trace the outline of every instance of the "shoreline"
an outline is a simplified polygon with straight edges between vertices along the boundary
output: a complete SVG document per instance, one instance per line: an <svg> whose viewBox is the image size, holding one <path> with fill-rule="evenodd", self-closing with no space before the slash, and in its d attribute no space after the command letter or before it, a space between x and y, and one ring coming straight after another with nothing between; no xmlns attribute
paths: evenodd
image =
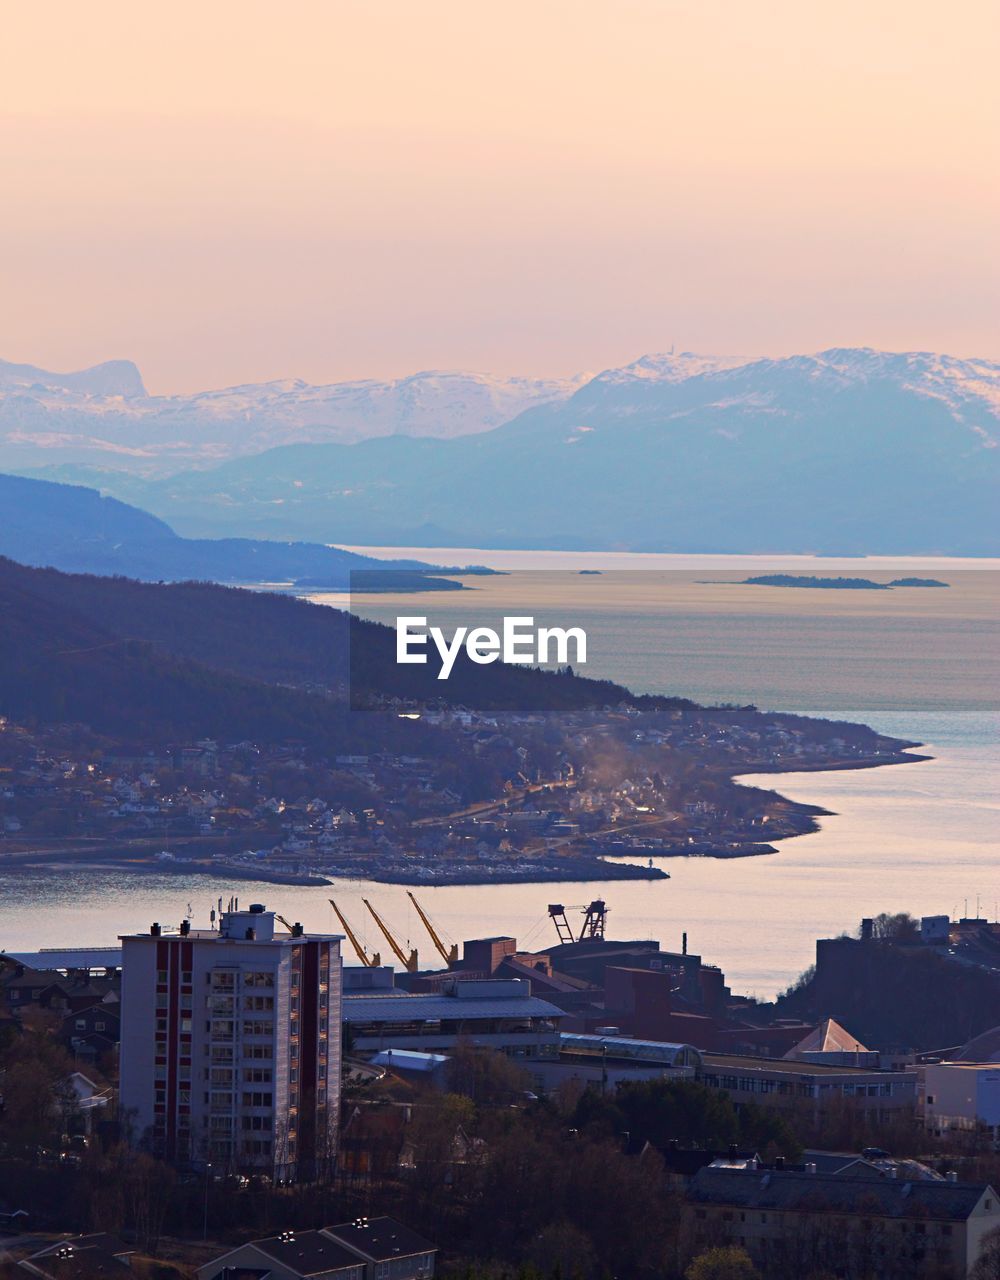
<svg viewBox="0 0 1000 1280"><path fill-rule="evenodd" d="M375 866L353 869L347 874L320 868L315 873L287 872L212 860L177 858L162 862L141 856L140 841L129 841L119 850L102 840L100 849L89 849L77 840L66 847L7 852L0 850L0 876L6 870L26 872L81 871L133 872L140 875L197 876L297 887L329 887L362 877L372 882L391 885L437 887L462 886L655 881L671 878L668 872L652 864L654 860L682 858L732 860L771 855L782 852L769 841L782 842L820 830L819 817L836 817L836 812L808 802L792 800L774 791L787 813L801 820L800 829L769 835L768 842L699 840L693 844L662 848L600 852L566 861L572 865L534 869L523 875L495 871L484 865L482 871L467 869L452 875L409 873ZM745 772L725 776L737 786L748 786L742 778L804 773L833 773L931 761L935 756L910 754L910 750L924 744L900 739L900 748L879 758L847 759L835 763L826 761L765 762L752 764Z"/></svg>

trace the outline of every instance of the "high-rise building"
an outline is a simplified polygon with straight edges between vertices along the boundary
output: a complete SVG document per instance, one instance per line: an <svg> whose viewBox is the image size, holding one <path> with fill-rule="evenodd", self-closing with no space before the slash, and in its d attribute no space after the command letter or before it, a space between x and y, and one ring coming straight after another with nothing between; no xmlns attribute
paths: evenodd
<svg viewBox="0 0 1000 1280"><path fill-rule="evenodd" d="M121 1116L133 1140L168 1159L229 1171L257 1171L281 1179L312 1177L331 1167L335 1157L341 1074L341 938L336 935L306 935L300 925L276 933L275 913L255 905L220 913L218 928L195 930L185 920L175 932L154 923L148 933L123 936L122 981Z"/></svg>

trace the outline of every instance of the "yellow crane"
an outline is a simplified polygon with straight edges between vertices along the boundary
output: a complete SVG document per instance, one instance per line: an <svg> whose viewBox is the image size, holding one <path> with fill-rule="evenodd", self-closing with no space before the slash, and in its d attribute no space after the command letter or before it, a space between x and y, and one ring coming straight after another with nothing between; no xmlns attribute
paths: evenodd
<svg viewBox="0 0 1000 1280"><path fill-rule="evenodd" d="M370 957L334 900L329 899L330 904L363 966L368 967L379 967L381 963L380 953L374 952Z"/></svg>
<svg viewBox="0 0 1000 1280"><path fill-rule="evenodd" d="M434 944L448 968L456 968L459 962L458 944L452 944L450 948L446 946L439 936L432 923L416 899L413 893L408 890L407 894L429 934Z"/></svg>
<svg viewBox="0 0 1000 1280"><path fill-rule="evenodd" d="M376 923L385 937L401 965L409 972L416 972L418 967L417 950L411 950L408 957L394 937L388 927L366 897L363 901Z"/></svg>

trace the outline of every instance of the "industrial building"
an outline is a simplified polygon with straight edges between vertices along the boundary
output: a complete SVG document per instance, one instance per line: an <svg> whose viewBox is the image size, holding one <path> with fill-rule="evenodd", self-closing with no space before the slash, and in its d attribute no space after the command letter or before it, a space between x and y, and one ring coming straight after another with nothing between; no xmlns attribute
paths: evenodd
<svg viewBox="0 0 1000 1280"><path fill-rule="evenodd" d="M514 1058L533 1059L557 1058L559 1051L559 1025L565 1014L555 1005L532 995L529 983L523 979L493 980L464 979L456 974L435 993L405 992L392 986L392 970L385 970L382 985L371 984L372 970L367 970L360 990L349 976L342 1016L353 1051L374 1054L389 1047L433 1053L448 1052L461 1040L500 1051Z"/></svg>

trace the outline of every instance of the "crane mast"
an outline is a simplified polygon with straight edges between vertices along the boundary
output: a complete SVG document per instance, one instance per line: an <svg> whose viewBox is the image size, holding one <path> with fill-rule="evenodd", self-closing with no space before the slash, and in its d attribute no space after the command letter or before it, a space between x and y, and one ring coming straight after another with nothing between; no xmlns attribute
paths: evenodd
<svg viewBox="0 0 1000 1280"><path fill-rule="evenodd" d="M333 900L329 899L330 904L363 966L368 967L379 967L381 963L380 953L374 952L370 957L368 954L342 912Z"/></svg>
<svg viewBox="0 0 1000 1280"><path fill-rule="evenodd" d="M411 891L407 890L407 894L429 934L435 946L448 968L457 968L459 961L458 948L457 944L452 944L450 948L444 944L430 920Z"/></svg>
<svg viewBox="0 0 1000 1280"><path fill-rule="evenodd" d="M408 957L385 923L367 898L362 901L369 911L388 942L398 960L407 972L416 972L418 965L417 950L411 950Z"/></svg>

